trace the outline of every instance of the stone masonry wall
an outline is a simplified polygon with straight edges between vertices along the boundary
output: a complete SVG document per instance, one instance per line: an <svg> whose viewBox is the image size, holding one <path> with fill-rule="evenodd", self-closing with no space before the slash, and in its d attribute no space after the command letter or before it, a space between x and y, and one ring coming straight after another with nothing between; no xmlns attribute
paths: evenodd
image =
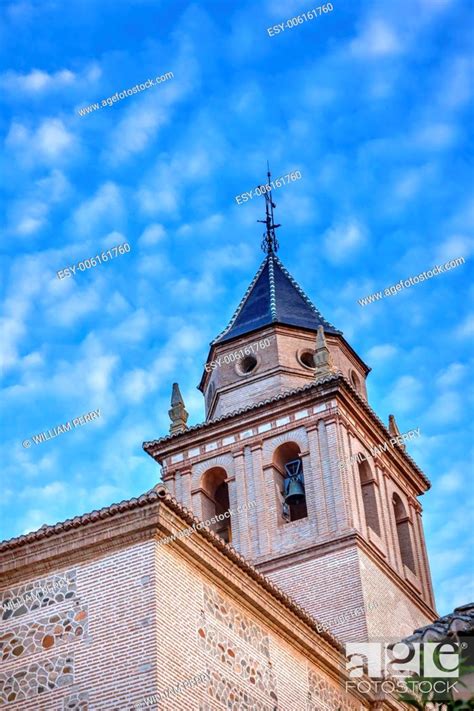
<svg viewBox="0 0 474 711"><path fill-rule="evenodd" d="M351 711L363 711L366 707L356 700L346 697L340 684L314 665L290 644L272 631L252 609L231 597L217 584L198 572L191 563L178 556L167 546L159 546L157 550L157 576L159 581L157 615L158 651L158 690L162 692L168 687L206 671L210 680L169 700L161 699L159 708L168 711L306 711L313 709L339 710L342 698L348 702L342 707ZM327 691L317 693L314 681L316 677ZM309 704L312 697L314 705Z"/></svg>
<svg viewBox="0 0 474 711"><path fill-rule="evenodd" d="M320 678L328 696L337 700L342 692L339 684L314 666L289 643L275 634L252 609L231 598L201 570L178 554L172 546L149 541L57 573L75 578L74 597L26 613L19 619L6 619L1 624L0 639L4 652L0 680L0 706L17 711L63 711L67 709L87 711L122 711L135 708L146 699L204 672L208 676L194 686L158 703L163 711L274 710L297 711L316 708L314 678ZM335 702L320 707L336 711L338 707Z"/></svg>
<svg viewBox="0 0 474 711"><path fill-rule="evenodd" d="M156 636L153 624L153 613L155 608L153 542L149 541L70 569L59 569L54 575L28 580L22 585L4 589L0 594L0 604L12 599L22 603L31 590L39 591L33 604L28 597L21 613L0 621L0 648L2 656L0 671L0 707L14 711L88 711L125 710L127 701L154 689L154 674L156 651ZM44 589L56 591L43 602L40 593ZM70 581L63 589L53 582L60 579Z"/></svg>

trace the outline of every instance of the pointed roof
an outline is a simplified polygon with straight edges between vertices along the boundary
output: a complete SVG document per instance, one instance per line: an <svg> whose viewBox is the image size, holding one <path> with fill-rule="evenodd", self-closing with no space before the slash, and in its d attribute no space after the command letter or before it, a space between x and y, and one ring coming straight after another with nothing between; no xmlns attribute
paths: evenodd
<svg viewBox="0 0 474 711"><path fill-rule="evenodd" d="M215 344L227 341L273 323L278 323L317 331L319 326L323 326L325 333L343 334L324 318L298 284L292 277L274 252L269 251L227 327L212 343Z"/></svg>

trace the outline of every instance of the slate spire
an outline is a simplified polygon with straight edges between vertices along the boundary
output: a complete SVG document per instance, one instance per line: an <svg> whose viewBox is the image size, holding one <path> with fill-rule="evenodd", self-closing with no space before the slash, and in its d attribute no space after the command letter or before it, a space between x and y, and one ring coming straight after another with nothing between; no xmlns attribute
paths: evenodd
<svg viewBox="0 0 474 711"><path fill-rule="evenodd" d="M317 332L319 326L323 326L324 333L343 334L326 320L286 269L276 254L270 251L264 260L227 327L213 342L213 344L221 343L243 335L273 323L278 323L310 330Z"/></svg>
<svg viewBox="0 0 474 711"><path fill-rule="evenodd" d="M321 325L325 333L343 334L328 322L327 322L302 289L285 268L276 253L279 247L275 232L281 225L275 224L273 211L276 206L272 198L271 190L263 186L259 186L265 198L266 212L265 220L257 220L267 226L261 245L266 256L226 329L213 340L212 345L233 339L274 323L278 323L305 329L317 331ZM267 186L271 186L271 174L267 160Z"/></svg>

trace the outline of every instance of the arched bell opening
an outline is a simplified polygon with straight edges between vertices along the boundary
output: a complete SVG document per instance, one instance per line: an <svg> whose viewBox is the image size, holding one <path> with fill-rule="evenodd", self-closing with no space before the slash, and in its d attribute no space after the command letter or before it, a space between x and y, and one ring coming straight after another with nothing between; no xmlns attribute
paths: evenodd
<svg viewBox="0 0 474 711"><path fill-rule="evenodd" d="M359 473L366 524L370 528L379 536L381 535L379 518L377 506L376 481L367 460L362 460L358 465Z"/></svg>
<svg viewBox="0 0 474 711"><path fill-rule="evenodd" d="M404 565L408 567L416 575L416 570L410 532L410 520L400 496L394 492L392 501L393 505L398 540L401 558Z"/></svg>
<svg viewBox="0 0 474 711"><path fill-rule="evenodd" d="M231 528L229 493L227 481L227 472L221 467L213 467L204 473L201 482L201 489L203 496L202 506L203 516L203 522L212 518L219 517L219 520L208 525L213 531L227 542L231 542L232 539Z"/></svg>
<svg viewBox="0 0 474 711"><path fill-rule="evenodd" d="M275 482L281 506L280 513L280 517L283 521L287 522L299 520L307 517L306 491L305 493L303 467L300 449L296 443L292 442L288 442L281 445L275 450L272 462L274 470Z"/></svg>

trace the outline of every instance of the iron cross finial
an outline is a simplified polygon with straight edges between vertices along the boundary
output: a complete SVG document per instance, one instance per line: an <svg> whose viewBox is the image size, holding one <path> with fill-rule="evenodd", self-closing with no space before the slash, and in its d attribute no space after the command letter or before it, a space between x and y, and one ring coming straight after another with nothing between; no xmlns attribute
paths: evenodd
<svg viewBox="0 0 474 711"><path fill-rule="evenodd" d="M282 225L278 224L275 224L273 211L276 206L272 199L271 186L271 175L269 165L267 160L267 177L268 181L266 185L262 186L258 186L264 196L266 205L266 219L257 221L266 225L266 231L263 236L262 245L262 250L268 254L277 252L279 245L276 237L275 230Z"/></svg>

